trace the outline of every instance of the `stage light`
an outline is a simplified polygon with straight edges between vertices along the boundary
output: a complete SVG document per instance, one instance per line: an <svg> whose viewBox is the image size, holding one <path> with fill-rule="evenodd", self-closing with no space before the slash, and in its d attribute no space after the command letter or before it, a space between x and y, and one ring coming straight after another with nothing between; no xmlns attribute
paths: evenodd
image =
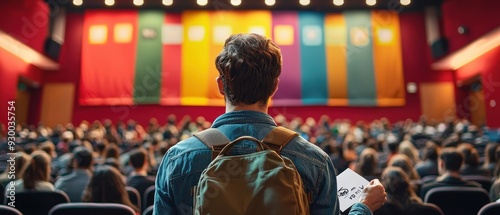
<svg viewBox="0 0 500 215"><path fill-rule="evenodd" d="M162 0L162 3L166 6L171 6L173 4L173 0Z"/></svg>
<svg viewBox="0 0 500 215"><path fill-rule="evenodd" d="M340 6L344 4L344 0L333 0L333 4L337 6Z"/></svg>
<svg viewBox="0 0 500 215"><path fill-rule="evenodd" d="M366 0L366 4L369 6L374 6L376 4L376 0Z"/></svg>
<svg viewBox="0 0 500 215"><path fill-rule="evenodd" d="M310 4L310 0L300 0L299 3L304 6L306 6Z"/></svg>
<svg viewBox="0 0 500 215"><path fill-rule="evenodd" d="M407 6L408 5L411 3L411 0L400 0L401 5Z"/></svg>
<svg viewBox="0 0 500 215"><path fill-rule="evenodd" d="M231 4L234 6L239 6L241 4L241 0L231 0Z"/></svg>
<svg viewBox="0 0 500 215"><path fill-rule="evenodd" d="M197 0L197 4L201 6L204 6L208 4L208 0Z"/></svg>
<svg viewBox="0 0 500 215"><path fill-rule="evenodd" d="M265 0L265 4L269 6L273 6L275 4L275 0Z"/></svg>
<svg viewBox="0 0 500 215"><path fill-rule="evenodd" d="M105 4L108 6L113 6L115 3L115 1L113 0L105 0Z"/></svg>
<svg viewBox="0 0 500 215"><path fill-rule="evenodd" d="M73 0L73 4L76 6L81 6L83 3L83 1L81 0Z"/></svg>
<svg viewBox="0 0 500 215"><path fill-rule="evenodd" d="M134 5L139 6L143 5L144 1L142 0L135 0L133 1Z"/></svg>

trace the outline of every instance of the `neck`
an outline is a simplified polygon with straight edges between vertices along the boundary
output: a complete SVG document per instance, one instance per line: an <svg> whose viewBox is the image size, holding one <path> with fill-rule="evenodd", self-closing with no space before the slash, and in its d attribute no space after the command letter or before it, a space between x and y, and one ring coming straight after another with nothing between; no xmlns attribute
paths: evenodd
<svg viewBox="0 0 500 215"><path fill-rule="evenodd" d="M134 170L133 173L133 175L147 176L147 171L143 170Z"/></svg>
<svg viewBox="0 0 500 215"><path fill-rule="evenodd" d="M268 114L268 106L267 104L263 105L259 103L257 103L249 105L233 105L228 102L226 102L226 113L232 112L235 111L247 110L252 111L256 111Z"/></svg>
<svg viewBox="0 0 500 215"><path fill-rule="evenodd" d="M459 173L460 172L454 171L447 171L439 177L438 180L443 179L443 178L451 176L452 177L459 178L461 177Z"/></svg>

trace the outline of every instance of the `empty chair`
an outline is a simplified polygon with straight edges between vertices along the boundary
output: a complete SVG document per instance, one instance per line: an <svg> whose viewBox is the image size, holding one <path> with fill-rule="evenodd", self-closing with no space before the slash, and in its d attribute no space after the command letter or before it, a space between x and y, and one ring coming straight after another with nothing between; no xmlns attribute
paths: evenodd
<svg viewBox="0 0 500 215"><path fill-rule="evenodd" d="M148 207L143 211L142 215L152 215L153 213L154 206L152 205Z"/></svg>
<svg viewBox="0 0 500 215"><path fill-rule="evenodd" d="M478 215L499 215L500 213L500 202L492 202L482 207L478 213Z"/></svg>
<svg viewBox="0 0 500 215"><path fill-rule="evenodd" d="M487 191L489 191L492 185L492 178L490 177L479 175L462 175L462 179L469 181L474 181L480 183L483 189L484 189Z"/></svg>
<svg viewBox="0 0 500 215"><path fill-rule="evenodd" d="M127 191L129 198L129 199L133 205L134 204L140 211L141 207L141 197L137 189L136 189L132 187L126 186L125 188Z"/></svg>
<svg viewBox="0 0 500 215"><path fill-rule="evenodd" d="M155 187L154 185L147 188L144 193L143 200L143 206L144 210L148 207L154 204Z"/></svg>
<svg viewBox="0 0 500 215"><path fill-rule="evenodd" d="M489 199L488 192L482 188L478 187L464 187L448 186L446 187L438 187L430 189L425 195L424 202L436 204L440 208L441 208L444 214L461 215L466 215L477 214L482 207L490 202Z"/></svg>
<svg viewBox="0 0 500 215"><path fill-rule="evenodd" d="M15 196L15 206L22 214L27 215L33 215L48 214L49 210L54 206L60 204L69 202L69 198L64 192L56 190L57 191L25 191L17 192Z"/></svg>
<svg viewBox="0 0 500 215"><path fill-rule="evenodd" d="M136 215L135 211L130 207L126 205L114 203L68 203L64 204L61 204L54 207L50 210L49 215Z"/></svg>
<svg viewBox="0 0 500 215"><path fill-rule="evenodd" d="M0 205L0 214L5 215L23 215L20 211L10 206Z"/></svg>

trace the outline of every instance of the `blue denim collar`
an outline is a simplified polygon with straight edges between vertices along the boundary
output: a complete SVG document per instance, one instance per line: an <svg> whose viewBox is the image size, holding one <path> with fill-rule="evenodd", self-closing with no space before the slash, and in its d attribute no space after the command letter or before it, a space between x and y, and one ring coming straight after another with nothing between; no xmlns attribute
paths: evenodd
<svg viewBox="0 0 500 215"><path fill-rule="evenodd" d="M276 124L273 118L269 115L265 113L257 111L243 110L241 111L234 111L223 114L216 118L212 125L213 129L219 127L223 125L232 124L238 124L253 123L266 124L274 126L276 126Z"/></svg>

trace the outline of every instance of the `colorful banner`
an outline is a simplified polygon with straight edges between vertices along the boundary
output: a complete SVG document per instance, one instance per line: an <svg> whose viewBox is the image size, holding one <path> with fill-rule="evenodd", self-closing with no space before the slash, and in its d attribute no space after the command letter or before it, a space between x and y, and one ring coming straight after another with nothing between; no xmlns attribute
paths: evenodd
<svg viewBox="0 0 500 215"><path fill-rule="evenodd" d="M283 63L278 90L272 99L271 104L277 106L323 105L332 106L401 106L405 104L404 77L402 62L399 20L398 14L385 11L354 11L332 14L311 12L229 11L188 11L180 13L166 13L159 11L85 11L82 47L82 65L80 91L80 105L118 105L149 104L203 106L224 106L224 98L219 92L216 80L219 74L215 67L215 59L222 49L225 41L231 34L255 32L272 39L281 48Z"/></svg>

